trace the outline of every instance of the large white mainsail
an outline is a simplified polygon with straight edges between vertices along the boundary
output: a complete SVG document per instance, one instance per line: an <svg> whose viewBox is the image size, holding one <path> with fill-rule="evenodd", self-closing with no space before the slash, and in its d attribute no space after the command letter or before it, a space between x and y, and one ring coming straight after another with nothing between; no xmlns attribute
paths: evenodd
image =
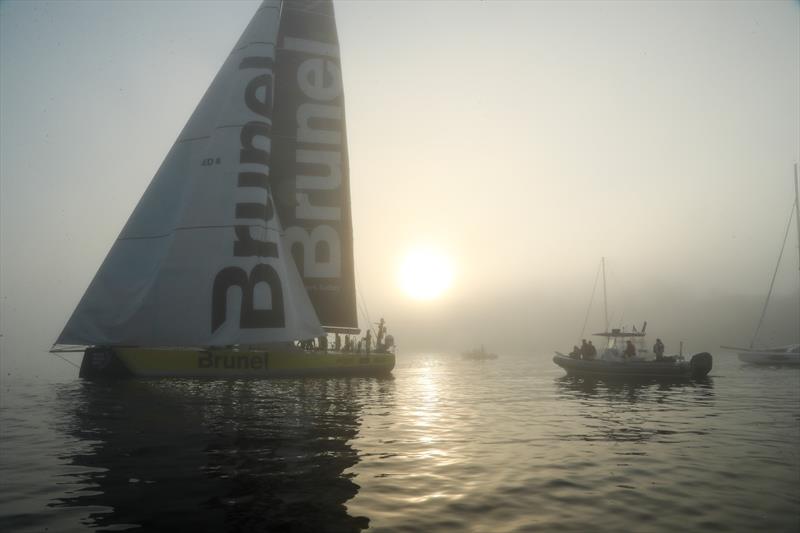
<svg viewBox="0 0 800 533"><path fill-rule="evenodd" d="M272 199L271 182L273 96L275 92L274 65L282 5L278 0L264 0L165 159L59 337L56 344L123 346L212 346L274 343L314 337L323 334L320 324L296 268Z"/></svg>

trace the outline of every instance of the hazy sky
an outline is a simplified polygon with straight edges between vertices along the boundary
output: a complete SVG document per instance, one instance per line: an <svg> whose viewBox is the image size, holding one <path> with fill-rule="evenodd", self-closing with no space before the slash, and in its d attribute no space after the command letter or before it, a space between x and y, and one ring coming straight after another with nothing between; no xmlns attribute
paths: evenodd
<svg viewBox="0 0 800 533"><path fill-rule="evenodd" d="M800 157L800 4L796 2L485 2L337 1L335 5L341 46L349 143L358 284L373 320L383 314L408 345L455 347L521 333L536 338L538 321L557 316L563 331L579 331L601 255L609 260L609 296L648 315L619 314L618 320L673 319L688 312L658 308L657 299L678 294L695 298L748 297L741 310L719 310L753 328L777 257L793 198L792 166ZM2 355L48 362L45 356L160 163L258 5L259 1L59 2L0 2L0 270ZM450 257L456 272L451 290L434 302L411 301L398 287L395 271L409 250L426 244ZM777 294L798 291L796 238L787 249ZM731 325L731 342L745 342L750 334ZM532 346L549 347L545 330Z"/></svg>

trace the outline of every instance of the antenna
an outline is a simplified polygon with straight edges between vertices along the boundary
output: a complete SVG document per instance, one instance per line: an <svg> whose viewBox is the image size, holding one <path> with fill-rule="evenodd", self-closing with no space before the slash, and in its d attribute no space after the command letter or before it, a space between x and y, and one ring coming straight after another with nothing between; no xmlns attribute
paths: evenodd
<svg viewBox="0 0 800 533"><path fill-rule="evenodd" d="M590 300L585 317L582 329L579 338L583 338L585 332L589 317L591 311L596 290L601 268L598 264L598 269L595 277L591 296Z"/></svg>

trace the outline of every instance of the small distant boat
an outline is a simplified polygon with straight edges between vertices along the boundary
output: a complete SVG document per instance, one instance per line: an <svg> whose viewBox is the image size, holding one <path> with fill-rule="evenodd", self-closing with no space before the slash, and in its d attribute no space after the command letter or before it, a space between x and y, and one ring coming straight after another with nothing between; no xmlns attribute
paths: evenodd
<svg viewBox="0 0 800 533"><path fill-rule="evenodd" d="M757 326L749 347L748 348L728 346L721 346L721 348L738 352L738 356L741 361L752 364L777 365L800 365L800 343L778 346L757 346L758 337L765 318L774 285L790 230L792 217L794 216L797 227L798 259L798 267L800 267L800 185L798 185L798 171L797 164L794 164L794 175L795 199L786 228L782 245L778 259ZM796 330L800 333L800 323Z"/></svg>
<svg viewBox="0 0 800 533"><path fill-rule="evenodd" d="M472 360L490 360L497 359L498 355L494 353L487 352L483 345L479 349L475 349L462 353L462 358Z"/></svg>

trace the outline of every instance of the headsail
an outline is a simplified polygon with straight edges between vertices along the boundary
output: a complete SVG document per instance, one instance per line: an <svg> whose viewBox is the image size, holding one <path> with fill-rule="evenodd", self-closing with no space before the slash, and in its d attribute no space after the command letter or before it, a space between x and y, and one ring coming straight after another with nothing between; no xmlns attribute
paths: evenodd
<svg viewBox="0 0 800 533"><path fill-rule="evenodd" d="M280 25L275 69L278 81L275 97L272 180L279 217L283 223L299 271L321 323L328 328L357 328L348 160L341 67L337 32L332 1L286 1Z"/></svg>
<svg viewBox="0 0 800 533"><path fill-rule="evenodd" d="M291 256L290 247L274 207L274 178L277 161L273 108L276 82L275 54L283 5L276 0L265 0L220 70L132 214L60 336L56 344L167 346L208 346L269 343L309 338L323 333Z"/></svg>

